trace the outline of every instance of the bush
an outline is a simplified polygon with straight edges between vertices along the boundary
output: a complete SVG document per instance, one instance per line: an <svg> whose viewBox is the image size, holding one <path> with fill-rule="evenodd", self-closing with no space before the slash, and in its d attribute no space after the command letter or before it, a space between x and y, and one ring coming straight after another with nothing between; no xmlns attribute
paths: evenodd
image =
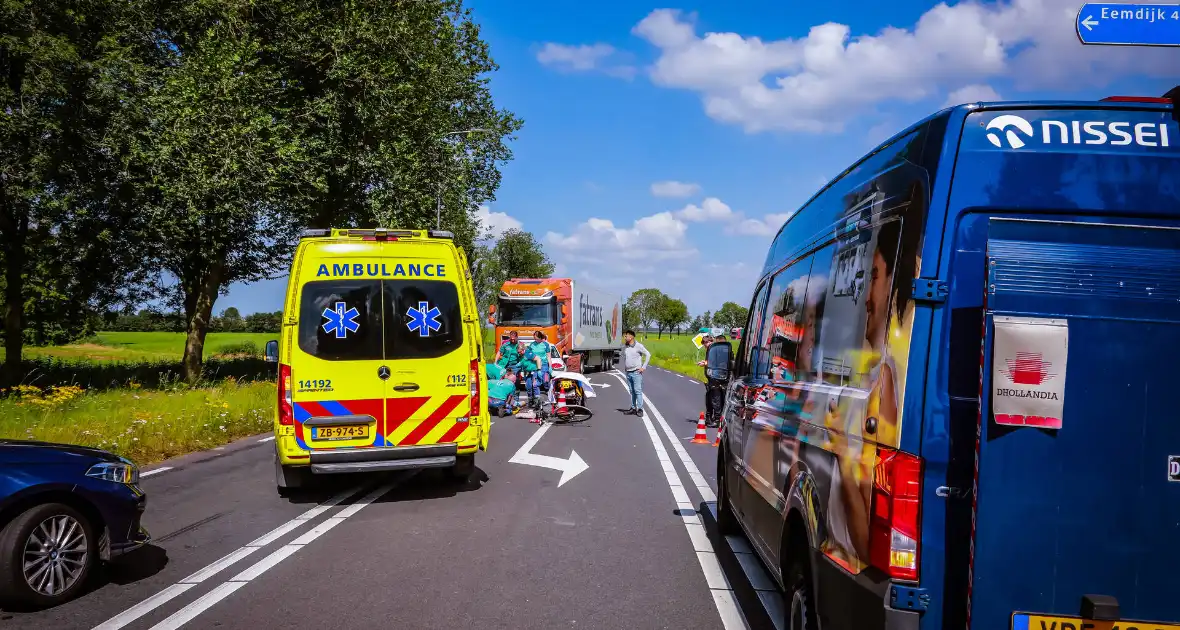
<svg viewBox="0 0 1180 630"><path fill-rule="evenodd" d="M182 364L179 360L96 362L81 360L65 360L49 357L22 360L24 377L21 384L45 388L72 385L91 390L104 390L128 387L133 385L153 389L172 389L181 387ZM248 357L244 358L210 358L204 364L203 381L212 382L229 378L243 382L266 381L276 381L277 371L275 365L266 363L262 358Z"/></svg>
<svg viewBox="0 0 1180 630"><path fill-rule="evenodd" d="M224 345L218 348L215 356L220 356L224 357L229 356L262 357L262 352L256 344L252 341L245 341Z"/></svg>

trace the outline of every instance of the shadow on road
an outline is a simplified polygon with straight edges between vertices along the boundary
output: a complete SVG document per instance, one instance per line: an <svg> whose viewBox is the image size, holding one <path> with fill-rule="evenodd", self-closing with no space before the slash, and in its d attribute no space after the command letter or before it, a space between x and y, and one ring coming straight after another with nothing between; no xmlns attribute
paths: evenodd
<svg viewBox="0 0 1180 630"><path fill-rule="evenodd" d="M777 630L785 627L785 616L782 606L781 592L770 583L765 567L758 558L751 553L742 536L721 536L718 530L715 515L715 504L703 502L698 505L698 513L708 534L718 561L734 593L735 598L745 617L751 630ZM740 560L734 546L742 550L746 567ZM762 575L753 576L752 572L763 571Z"/></svg>
<svg viewBox="0 0 1180 630"><path fill-rule="evenodd" d="M480 489L490 478L484 470L476 466L471 476L465 481L457 481L449 477L447 469L427 469L412 473L410 477L374 502L378 503L451 497L461 493ZM394 479L405 471L381 474L367 473L338 474L314 477L309 485L290 494L285 500L293 504L318 504L345 490L357 488L359 483L373 488L385 481Z"/></svg>
<svg viewBox="0 0 1180 630"><path fill-rule="evenodd" d="M110 584L125 586L151 577L163 570L168 563L167 553L163 548L151 544L120 557L109 563L99 563L92 569L80 591L71 601L81 600ZM0 608L0 613L32 613L48 609L31 606L19 606ZM10 620L14 616L6 614L0 614L0 620Z"/></svg>

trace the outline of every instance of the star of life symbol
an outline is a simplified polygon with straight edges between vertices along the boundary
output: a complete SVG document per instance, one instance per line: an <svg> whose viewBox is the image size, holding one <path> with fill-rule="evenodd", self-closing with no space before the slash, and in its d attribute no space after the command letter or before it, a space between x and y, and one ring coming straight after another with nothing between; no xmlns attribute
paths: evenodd
<svg viewBox="0 0 1180 630"><path fill-rule="evenodd" d="M412 307L408 309L407 314L409 318L409 322L407 322L407 328L412 331L416 331L420 337L427 337L430 332L436 332L441 329L441 324L439 320L441 313L437 307L431 307L427 301L420 301L417 307Z"/></svg>
<svg viewBox="0 0 1180 630"><path fill-rule="evenodd" d="M335 338L344 340L349 332L355 333L360 329L357 320L359 312L355 307L345 310L346 303L342 301L335 303L333 308L325 308L322 314L326 321L321 326L326 333L334 333Z"/></svg>

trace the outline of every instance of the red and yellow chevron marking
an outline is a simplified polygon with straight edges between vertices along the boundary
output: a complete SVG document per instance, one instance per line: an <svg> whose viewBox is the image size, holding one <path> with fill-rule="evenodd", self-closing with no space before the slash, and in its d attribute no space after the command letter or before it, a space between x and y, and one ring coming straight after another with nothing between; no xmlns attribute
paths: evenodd
<svg viewBox="0 0 1180 630"><path fill-rule="evenodd" d="M401 446L459 442L469 426L469 422L456 422L454 416L461 416L463 412L460 407L468 402L470 396L463 394L446 397L418 397L390 398L386 400L385 432L386 444ZM437 405L428 415L422 416L422 409Z"/></svg>

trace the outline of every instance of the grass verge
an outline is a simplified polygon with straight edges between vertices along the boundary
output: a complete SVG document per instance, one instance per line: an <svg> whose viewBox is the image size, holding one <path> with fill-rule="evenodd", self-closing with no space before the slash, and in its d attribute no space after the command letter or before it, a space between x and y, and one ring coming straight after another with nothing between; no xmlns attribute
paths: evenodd
<svg viewBox="0 0 1180 630"><path fill-rule="evenodd" d="M6 398L0 399L0 437L83 445L107 449L145 465L186 453L215 447L246 436L267 432L271 429L275 392L274 383L241 383L231 377L214 386L166 391L145 390L134 385L126 389L90 393L76 386L41 388L25 385L13 389Z"/></svg>
<svg viewBox="0 0 1180 630"><path fill-rule="evenodd" d="M666 336L659 338L651 336L641 337L640 341L652 353L652 363L662 368L682 374L699 381L703 380L703 370L696 362L704 357L703 351L698 351L691 341L691 337L686 335L678 336Z"/></svg>
<svg viewBox="0 0 1180 630"><path fill-rule="evenodd" d="M85 341L61 346L41 347L25 347L24 354L26 359L51 358L68 361L73 360L85 360L91 362L149 362L178 361L183 354L186 338L185 333L161 332L100 332ZM246 354L260 357L267 341L279 338L277 333L209 333L206 338L204 352L206 359L224 355L239 355Z"/></svg>

